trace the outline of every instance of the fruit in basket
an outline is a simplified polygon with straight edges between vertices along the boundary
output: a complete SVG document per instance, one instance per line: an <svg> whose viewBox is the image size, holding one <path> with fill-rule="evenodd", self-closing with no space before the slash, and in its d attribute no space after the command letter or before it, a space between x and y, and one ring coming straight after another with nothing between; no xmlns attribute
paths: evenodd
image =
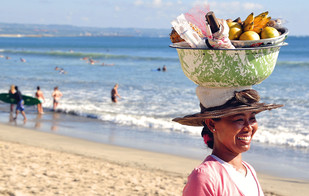
<svg viewBox="0 0 309 196"><path fill-rule="evenodd" d="M261 33L261 38L264 39L278 37L280 35L278 31L278 30L273 27L267 27L263 28L263 29Z"/></svg>
<svg viewBox="0 0 309 196"><path fill-rule="evenodd" d="M259 40L260 38L259 34L254 31L247 31L243 33L242 33L239 38L239 40Z"/></svg>
<svg viewBox="0 0 309 196"><path fill-rule="evenodd" d="M230 29L229 32L229 39L231 40L235 40L239 39L239 38L243 31L242 32L242 28L234 27Z"/></svg>
<svg viewBox="0 0 309 196"><path fill-rule="evenodd" d="M243 27L245 28L242 30L247 31L252 31L254 27L254 22L251 22L251 23Z"/></svg>
<svg viewBox="0 0 309 196"><path fill-rule="evenodd" d="M266 18L268 17L268 11L265 12L261 13L257 16L255 17L254 18L254 23L257 25Z"/></svg>
<svg viewBox="0 0 309 196"><path fill-rule="evenodd" d="M233 22L233 20L231 19L226 19L227 24L228 23Z"/></svg>
<svg viewBox="0 0 309 196"><path fill-rule="evenodd" d="M255 24L253 30L258 33L261 33L262 29L266 27L268 23L271 19L271 17L264 17L263 19L258 22L260 23Z"/></svg>
<svg viewBox="0 0 309 196"><path fill-rule="evenodd" d="M253 29L254 25L254 13L252 13L248 15L246 19L243 23L243 30L245 31L249 31Z"/></svg>
<svg viewBox="0 0 309 196"><path fill-rule="evenodd" d="M239 23L235 22L227 22L228 25L230 29L235 27L238 28L242 29L242 27Z"/></svg>
<svg viewBox="0 0 309 196"><path fill-rule="evenodd" d="M267 26L273 27L277 29L282 27L282 23L280 19L276 19L274 20L270 20L267 24Z"/></svg>
<svg viewBox="0 0 309 196"><path fill-rule="evenodd" d="M233 21L230 19L227 20L228 26L230 27L229 38L231 40L255 40L271 38L275 37L280 36L280 32L276 29L278 25L276 21L275 20L271 20L271 17L267 14L270 12L266 11L265 11L256 16L255 17L253 12L248 15L246 19L242 22L241 21L240 17L239 17ZM276 27L273 29L265 28L270 26L271 27ZM242 31L238 29L234 29L235 27L240 28L242 27ZM242 32L241 35L238 34ZM245 33L245 32L249 32L250 33ZM263 36L262 34L263 31Z"/></svg>
<svg viewBox="0 0 309 196"><path fill-rule="evenodd" d="M240 17L237 18L232 22L236 22L242 25L243 22L242 22Z"/></svg>
<svg viewBox="0 0 309 196"><path fill-rule="evenodd" d="M230 29L229 32L229 39L232 40L236 40L240 38L238 37L242 34L243 30L242 32L242 28L241 24L240 24L236 22L229 22L227 23Z"/></svg>

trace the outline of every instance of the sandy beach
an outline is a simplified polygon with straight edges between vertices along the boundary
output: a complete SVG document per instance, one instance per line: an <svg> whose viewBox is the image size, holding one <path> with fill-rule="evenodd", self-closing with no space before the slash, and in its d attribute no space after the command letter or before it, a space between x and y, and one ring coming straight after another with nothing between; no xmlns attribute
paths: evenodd
<svg viewBox="0 0 309 196"><path fill-rule="evenodd" d="M194 167L198 165L202 160L197 160L171 155L109 145L58 135L51 133L42 132L10 125L0 124L0 141L1 157L0 166L1 170L0 183L0 195L16 196L29 195L181 195L184 186L188 175ZM293 179L280 178L259 173L258 175L265 195L305 195L309 193L309 182Z"/></svg>

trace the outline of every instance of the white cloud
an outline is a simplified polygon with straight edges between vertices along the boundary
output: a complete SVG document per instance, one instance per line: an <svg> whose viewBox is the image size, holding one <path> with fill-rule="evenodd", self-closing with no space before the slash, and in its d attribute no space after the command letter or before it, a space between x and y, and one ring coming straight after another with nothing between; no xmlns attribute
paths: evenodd
<svg viewBox="0 0 309 196"><path fill-rule="evenodd" d="M133 3L134 6L139 7L143 7L145 9L167 9L169 6L182 5L182 1L180 0L175 1L177 2L171 1L155 0L149 1L139 0L135 0Z"/></svg>
<svg viewBox="0 0 309 196"><path fill-rule="evenodd" d="M81 17L81 20L87 22L89 21L89 18L87 17Z"/></svg>
<svg viewBox="0 0 309 196"><path fill-rule="evenodd" d="M122 9L118 6L115 6L114 9L116 12L120 11Z"/></svg>
<svg viewBox="0 0 309 196"><path fill-rule="evenodd" d="M134 3L135 6L139 6L144 4L145 3L141 0L136 0Z"/></svg>
<svg viewBox="0 0 309 196"><path fill-rule="evenodd" d="M201 7L204 6L209 5L210 10L214 12L218 18L230 18L239 17L237 16L245 17L252 12L256 13L257 14L260 12L264 11L264 7L262 4L249 2L243 3L245 2L237 1L220 1L222 2L214 1L207 1L197 0L192 3L193 7L197 6Z"/></svg>
<svg viewBox="0 0 309 196"><path fill-rule="evenodd" d="M263 5L256 3L245 3L241 6L246 10L263 9L264 8Z"/></svg>
<svg viewBox="0 0 309 196"><path fill-rule="evenodd" d="M197 1L193 2L193 6L209 5L211 10L215 11L219 13L224 13L224 12L228 14L229 13L246 12L250 12L257 10L261 10L265 7L261 4L257 3L253 3L249 2L245 3L238 1L225 1L219 2L213 1L209 1L195 0Z"/></svg>
<svg viewBox="0 0 309 196"><path fill-rule="evenodd" d="M160 7L162 4L162 0L153 0L153 5L156 7Z"/></svg>

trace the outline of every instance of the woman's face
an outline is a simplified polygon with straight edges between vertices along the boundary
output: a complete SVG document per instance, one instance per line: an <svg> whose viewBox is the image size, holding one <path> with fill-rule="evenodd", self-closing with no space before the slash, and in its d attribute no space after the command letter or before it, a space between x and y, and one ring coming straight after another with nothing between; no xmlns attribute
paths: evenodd
<svg viewBox="0 0 309 196"><path fill-rule="evenodd" d="M256 120L254 112L246 112L222 118L220 121L214 121L214 126L215 130L214 134L215 140L215 148L218 148L222 150L237 154L244 152L250 149L251 140L258 128L258 124Z"/></svg>

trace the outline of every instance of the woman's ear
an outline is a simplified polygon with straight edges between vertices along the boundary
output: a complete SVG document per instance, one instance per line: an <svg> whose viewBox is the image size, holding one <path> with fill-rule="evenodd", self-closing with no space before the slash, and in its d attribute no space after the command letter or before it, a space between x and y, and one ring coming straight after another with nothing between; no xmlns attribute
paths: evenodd
<svg viewBox="0 0 309 196"><path fill-rule="evenodd" d="M213 119L205 119L205 123L210 131L213 133L215 132L215 124Z"/></svg>

